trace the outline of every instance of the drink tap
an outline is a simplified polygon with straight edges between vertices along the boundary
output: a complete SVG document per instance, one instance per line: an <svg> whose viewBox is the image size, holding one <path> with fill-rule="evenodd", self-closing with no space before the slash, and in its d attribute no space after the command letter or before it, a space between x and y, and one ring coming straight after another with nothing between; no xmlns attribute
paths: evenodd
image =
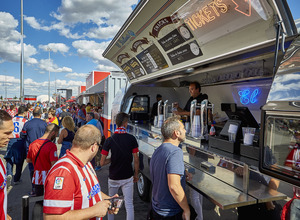
<svg viewBox="0 0 300 220"><path fill-rule="evenodd" d="M197 114L197 109L201 108L201 105L197 104L197 100L196 99L191 102L190 114L191 128L191 130L190 135L195 138L197 138L201 137L201 126L200 121L201 115Z"/></svg>
<svg viewBox="0 0 300 220"><path fill-rule="evenodd" d="M214 105L209 103L207 99L206 99L201 102L201 139L208 139L208 129L209 121L213 122L211 116L213 112Z"/></svg>
<svg viewBox="0 0 300 220"><path fill-rule="evenodd" d="M167 110L168 105L168 101L167 99L164 103L163 108L163 116L164 114L163 118L164 122L168 117L168 114L167 116L168 112L168 108Z"/></svg>
<svg viewBox="0 0 300 220"><path fill-rule="evenodd" d="M161 100L158 102L157 115L157 126L155 127L161 127L164 120L163 117L164 119L164 112L163 114L164 110L164 107L162 103L164 102Z"/></svg>
<svg viewBox="0 0 300 220"><path fill-rule="evenodd" d="M167 99L164 103L164 120L168 119L167 118L171 117L173 112L172 111L172 105L168 104L168 100Z"/></svg>

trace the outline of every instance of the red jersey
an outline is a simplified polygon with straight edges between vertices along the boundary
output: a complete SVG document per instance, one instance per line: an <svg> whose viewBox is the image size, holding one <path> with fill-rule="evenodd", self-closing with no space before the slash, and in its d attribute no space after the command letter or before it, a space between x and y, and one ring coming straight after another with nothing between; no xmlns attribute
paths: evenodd
<svg viewBox="0 0 300 220"><path fill-rule="evenodd" d="M78 210L94 206L98 202L102 200L101 193L101 189L95 172L90 162L85 165L73 154L69 151L67 151L66 156L63 157L52 167L47 176L45 183L44 207L43 212L47 214L63 214L70 210ZM95 219L103 219L101 218L92 218Z"/></svg>
<svg viewBox="0 0 300 220"><path fill-rule="evenodd" d="M33 164L34 164L38 152L43 143L44 145L41 150L38 156L38 158L34 166L34 173L33 177L32 182L33 183L37 185L44 185L45 180L47 174L51 167L51 162L56 161L58 160L57 153L57 147L54 143L46 139L37 139L29 145L29 150L27 156L27 158L31 159ZM49 141L48 143L44 144L47 141Z"/></svg>
<svg viewBox="0 0 300 220"><path fill-rule="evenodd" d="M13 134L14 138L20 138L20 134L23 128L25 123L27 120L27 119L21 116L17 116L12 119L14 125L14 129Z"/></svg>
<svg viewBox="0 0 300 220"><path fill-rule="evenodd" d="M296 148L292 149L292 150L287 157L285 161L285 166L289 166L293 167L294 166L300 169L300 149Z"/></svg>
<svg viewBox="0 0 300 220"><path fill-rule="evenodd" d="M1 158L0 159L0 220L6 220L7 216L7 195L6 178L6 169L4 164Z"/></svg>

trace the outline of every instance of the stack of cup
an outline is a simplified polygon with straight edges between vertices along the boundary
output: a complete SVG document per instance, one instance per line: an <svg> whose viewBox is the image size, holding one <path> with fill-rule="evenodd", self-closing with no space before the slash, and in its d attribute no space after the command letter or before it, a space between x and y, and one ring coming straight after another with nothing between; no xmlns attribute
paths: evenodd
<svg viewBox="0 0 300 220"><path fill-rule="evenodd" d="M236 135L238 130L238 126L234 124L230 124L229 126L228 133L228 137L230 142L235 142L236 140Z"/></svg>
<svg viewBox="0 0 300 220"><path fill-rule="evenodd" d="M190 130L190 126L189 122L185 122L185 126L186 134L188 134Z"/></svg>
<svg viewBox="0 0 300 220"><path fill-rule="evenodd" d="M162 114L158 116L158 121L157 125L158 123L157 127L160 127L158 128L162 127L163 121L163 115Z"/></svg>
<svg viewBox="0 0 300 220"><path fill-rule="evenodd" d="M157 127L158 121L158 116L155 116L154 119L154 127Z"/></svg>
<svg viewBox="0 0 300 220"><path fill-rule="evenodd" d="M244 145L252 145L253 143L253 139L255 134L255 130L257 129L249 127L248 127L244 127L242 128L243 134L243 139Z"/></svg>
<svg viewBox="0 0 300 220"><path fill-rule="evenodd" d="M192 137L196 138L200 137L201 130L200 119L200 115L194 115L192 127L191 130L192 128Z"/></svg>

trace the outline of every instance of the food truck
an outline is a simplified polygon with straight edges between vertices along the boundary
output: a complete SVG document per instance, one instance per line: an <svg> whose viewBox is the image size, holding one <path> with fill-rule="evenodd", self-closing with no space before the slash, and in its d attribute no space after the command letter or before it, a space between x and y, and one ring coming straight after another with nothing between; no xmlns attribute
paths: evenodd
<svg viewBox="0 0 300 220"><path fill-rule="evenodd" d="M300 187L298 163L291 157L291 162L287 163L290 154L299 144L297 137L300 127L300 97L299 70L300 54L299 50L300 40L295 23L285 0L249 0L245 1L229 0L168 0L154 1L141 0L102 55L118 65L125 73L131 85L118 99L113 108L130 114L130 121L127 130L138 139L140 154L140 173L137 185L140 198L149 199L150 184L149 163L154 150L163 142L160 128L163 120L174 114L176 102L182 109L190 97L188 89L190 82L196 81L201 84L201 93L208 95L208 99L199 103L192 101L190 115L181 118L187 130L186 140L182 144L185 166L193 175L193 179L187 182L188 186L199 192L222 209L228 209L273 201L287 199L287 194L271 187L269 182L276 178ZM151 118L150 112L157 94L161 94L163 101L159 102L156 117ZM212 124L216 131L213 135L209 135ZM112 116L112 124L116 112Z"/></svg>
<svg viewBox="0 0 300 220"><path fill-rule="evenodd" d="M104 126L104 134L106 138L110 136L109 130L111 118L110 113L112 110L112 104L116 95L124 88L125 88L128 82L126 77L121 72L117 71L108 72L98 71L92 71L86 79L86 87L79 86L80 92L77 98L79 104L86 104L90 102L91 104L96 106L101 107L102 111L101 112L100 118L103 122Z"/></svg>

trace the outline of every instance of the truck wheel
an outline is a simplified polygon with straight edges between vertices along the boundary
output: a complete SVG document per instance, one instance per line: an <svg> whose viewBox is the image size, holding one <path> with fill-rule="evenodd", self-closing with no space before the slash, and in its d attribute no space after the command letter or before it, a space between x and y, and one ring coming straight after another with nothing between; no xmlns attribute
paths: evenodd
<svg viewBox="0 0 300 220"><path fill-rule="evenodd" d="M137 185L137 191L140 198L144 201L148 202L150 197L149 195L151 182L149 181L147 177L146 177L141 173L139 173L138 177L138 181L136 185Z"/></svg>

